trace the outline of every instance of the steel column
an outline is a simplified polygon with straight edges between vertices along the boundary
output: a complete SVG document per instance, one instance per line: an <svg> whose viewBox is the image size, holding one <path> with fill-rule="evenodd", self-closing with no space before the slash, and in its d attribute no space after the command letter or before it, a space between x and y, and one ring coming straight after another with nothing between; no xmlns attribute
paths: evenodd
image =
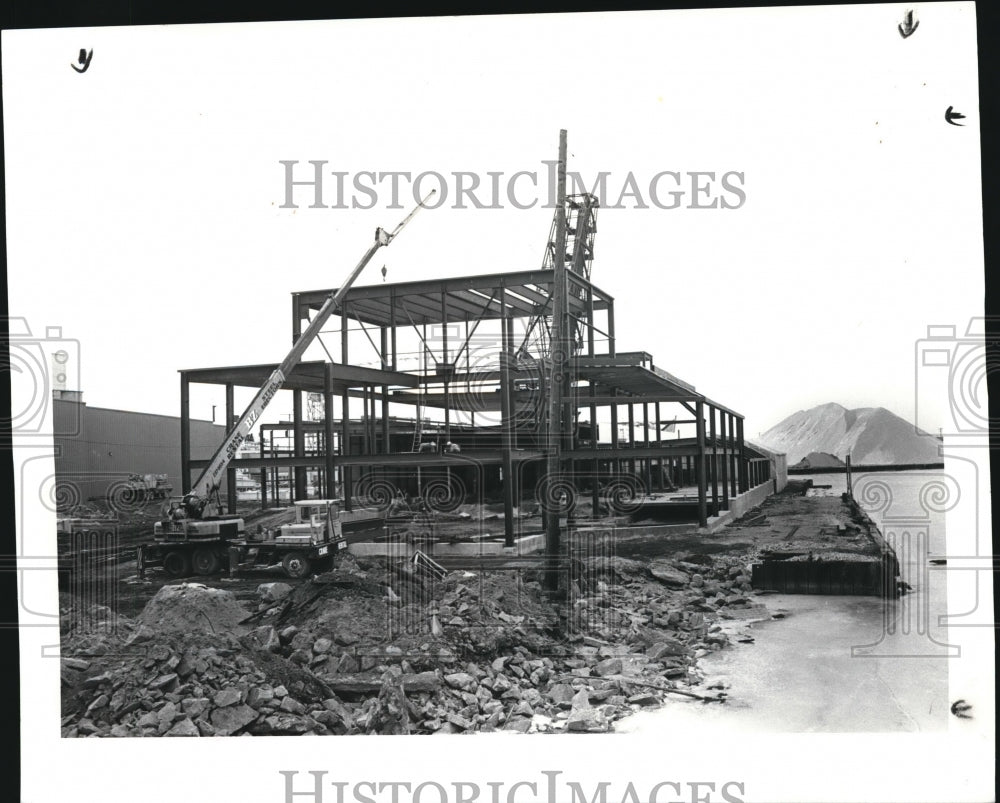
<svg viewBox="0 0 1000 803"><path fill-rule="evenodd" d="M269 506L268 501L268 478L267 480L268 471L267 467L263 466L260 471L261 497L262 509L266 510ZM262 432L261 437L261 455L263 458L263 444L264 438Z"/></svg>
<svg viewBox="0 0 1000 803"><path fill-rule="evenodd" d="M709 438L712 448L712 452L710 462L710 477L712 492L712 505L711 510L713 516L717 516L719 512L718 485L718 461L716 451L717 444L716 435L716 411L713 405L708 404L709 426Z"/></svg>
<svg viewBox="0 0 1000 803"><path fill-rule="evenodd" d="M182 495L190 492L192 483L190 474L191 468L190 394L187 373L181 372L180 379L180 420L181 442L181 483Z"/></svg>
<svg viewBox="0 0 1000 803"><path fill-rule="evenodd" d="M516 395L513 381L508 375L508 387L506 392L508 397L511 414L511 419L509 424L512 450L518 448L518 420L516 402ZM514 317L510 314L506 319L506 324L501 319L501 328L506 331L508 362L510 367L514 361ZM520 487L516 485L513 489L515 504L520 504ZM503 331L500 336L503 337ZM503 389L500 394L503 395Z"/></svg>
<svg viewBox="0 0 1000 803"><path fill-rule="evenodd" d="M650 440L649 435L649 416L648 403L643 403L643 410L644 444L648 449ZM648 493L652 491L651 472L651 459L647 457L644 461L644 473L645 491Z"/></svg>
<svg viewBox="0 0 1000 803"><path fill-rule="evenodd" d="M501 319L501 331L502 343L500 353L500 391L502 411L501 432L501 468L503 475L504 530L504 547L514 548L514 524L513 517L515 480L511 456L512 414L510 399L510 386L511 382L509 366L511 360L509 331L505 319ZM505 293L501 287L501 301Z"/></svg>
<svg viewBox="0 0 1000 803"><path fill-rule="evenodd" d="M607 313L608 319L607 330L609 342L608 345L608 352L609 356L614 357L616 353L615 346L615 335L614 312L614 302L610 301L608 304Z"/></svg>
<svg viewBox="0 0 1000 803"><path fill-rule="evenodd" d="M567 368L568 346L565 336L567 301L566 267L565 263L566 227L565 201L566 197L566 160L567 146L565 130L560 130L557 172L556 222L553 265L554 269L552 292L553 305L550 370L548 421L546 449L548 453L546 470L548 480L554 482L560 472L560 450L562 433L560 423L560 415L562 411L562 398L563 376ZM545 588L550 591L556 591L559 585L560 548L561 535L559 510L548 513L545 542L546 570L544 577Z"/></svg>
<svg viewBox="0 0 1000 803"><path fill-rule="evenodd" d="M661 418L661 409L660 402L654 402L656 434L656 444L658 448L662 445ZM665 486L664 479L664 458L660 457L658 460L659 473L658 486L658 490L663 491Z"/></svg>
<svg viewBox="0 0 1000 803"><path fill-rule="evenodd" d="M699 527L707 527L706 472L704 402L697 399L696 404L697 434L698 454L696 460L696 470L698 489L698 505Z"/></svg>
<svg viewBox="0 0 1000 803"><path fill-rule="evenodd" d="M739 468L740 492L744 493L748 490L748 475L744 436L744 423L742 418L737 418L737 445L739 456Z"/></svg>
<svg viewBox="0 0 1000 803"><path fill-rule="evenodd" d="M738 495L738 473L739 469L737 457L735 449L735 441L734 432L737 420L736 416L730 415L728 428L729 436L729 453L731 480L731 493L734 498Z"/></svg>
<svg viewBox="0 0 1000 803"><path fill-rule="evenodd" d="M225 390L226 433L229 434L237 421L235 419L236 416L234 398L234 386L226 383ZM236 512L237 495L236 484L236 469L231 467L226 470L227 494L227 508L230 515Z"/></svg>
<svg viewBox="0 0 1000 803"><path fill-rule="evenodd" d="M293 453L295 457L304 457L304 436L302 402L302 391L293 390ZM305 467L296 467L293 471L293 500L307 499Z"/></svg>
<svg viewBox="0 0 1000 803"><path fill-rule="evenodd" d="M729 465L730 453L728 441L728 431L729 427L728 420L729 416L725 413L720 413L719 417L720 429L720 437L722 448L721 471L721 486L722 490L721 505L722 510L729 510L730 485L729 478Z"/></svg>
<svg viewBox="0 0 1000 803"><path fill-rule="evenodd" d="M342 456L347 456L351 454L350 436L350 398L348 389L346 385L342 392L342 419L341 452ZM342 466L341 472L342 480L342 491L344 502L344 509L349 512L353 510L353 504L352 469L347 466ZM341 362L346 365L349 361L348 310L346 302L341 309Z"/></svg>
<svg viewBox="0 0 1000 803"><path fill-rule="evenodd" d="M335 463L334 448L334 425L333 404L334 400L332 374L332 364L326 363L324 367L324 457L325 483L324 494L327 499L336 499Z"/></svg>
<svg viewBox="0 0 1000 803"><path fill-rule="evenodd" d="M630 448L635 447L634 434L634 404L630 401L627 405L628 417L628 443ZM628 463L630 475L634 477L638 474L636 467L636 462L635 458L630 458Z"/></svg>
<svg viewBox="0 0 1000 803"><path fill-rule="evenodd" d="M611 418L611 433L612 449L616 451L619 445L618 422L618 404L612 404L610 408ZM616 478L620 473L620 465L617 457L610 461L609 467L611 475ZM612 389L612 396L617 396L617 389Z"/></svg>

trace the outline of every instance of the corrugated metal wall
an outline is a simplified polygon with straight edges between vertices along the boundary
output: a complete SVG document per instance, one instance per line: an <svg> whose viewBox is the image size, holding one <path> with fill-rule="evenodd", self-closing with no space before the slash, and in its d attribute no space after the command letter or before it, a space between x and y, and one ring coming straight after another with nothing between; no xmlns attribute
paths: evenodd
<svg viewBox="0 0 1000 803"><path fill-rule="evenodd" d="M127 480L128 474L167 474L175 495L181 493L180 419L176 417L92 407L79 403L54 399L53 404L53 421L57 451L55 462L57 493L61 506L107 494L110 485ZM191 420L192 459L208 459L224 438L224 426L201 421Z"/></svg>

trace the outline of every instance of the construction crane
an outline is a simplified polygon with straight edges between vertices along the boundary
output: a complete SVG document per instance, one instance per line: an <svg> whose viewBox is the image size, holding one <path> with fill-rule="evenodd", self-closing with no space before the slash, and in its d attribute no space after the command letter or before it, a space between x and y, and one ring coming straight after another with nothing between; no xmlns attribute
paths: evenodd
<svg viewBox="0 0 1000 803"><path fill-rule="evenodd" d="M596 216L599 200L591 193L566 196L566 252L562 257L570 265L570 270L590 281L596 232ZM523 361L530 358L528 346L532 343L536 358L544 362L549 356L551 348L552 300L551 294L548 301L529 319L523 339L517 353L518 360ZM554 270L556 257L555 250L557 209L550 230L542 265L542 270ZM582 349L583 325L578 319L573 328L573 352L577 353ZM580 287L578 298L586 301L586 292Z"/></svg>
<svg viewBox="0 0 1000 803"><path fill-rule="evenodd" d="M262 413L328 320L332 313L338 309L344 297L367 264L381 247L388 246L406 225L436 192L432 190L390 233L380 227L376 229L375 240L341 287L329 296L304 332L298 337L289 353L268 378L213 456L208 465L182 500L182 516L193 519L203 519L220 515L222 508L219 490L224 473L243 442L250 434Z"/></svg>

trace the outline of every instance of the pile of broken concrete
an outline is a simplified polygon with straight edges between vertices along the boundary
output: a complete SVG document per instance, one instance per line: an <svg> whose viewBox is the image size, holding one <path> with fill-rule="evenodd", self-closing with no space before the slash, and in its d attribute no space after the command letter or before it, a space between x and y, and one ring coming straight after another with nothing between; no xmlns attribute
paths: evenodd
<svg viewBox="0 0 1000 803"><path fill-rule="evenodd" d="M261 584L256 610L247 610L230 592L195 584L165 585L134 622L117 617L113 634L79 631L63 634L63 736L184 736L312 734L520 732L607 732L616 720L676 695L719 701L726 693L698 688L697 658L724 647L733 631L719 619L749 620L766 616L752 598L746 565L734 559L641 562L615 558L596 567L558 603L545 599L538 584L517 574L451 572L429 589L417 579L405 590L397 573L353 567L294 585Z"/></svg>

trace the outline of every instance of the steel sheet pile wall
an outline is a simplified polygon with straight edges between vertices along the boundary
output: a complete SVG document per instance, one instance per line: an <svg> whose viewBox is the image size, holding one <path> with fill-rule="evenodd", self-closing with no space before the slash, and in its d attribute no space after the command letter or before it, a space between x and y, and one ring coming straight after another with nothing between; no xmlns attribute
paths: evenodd
<svg viewBox="0 0 1000 803"><path fill-rule="evenodd" d="M755 589L797 594L858 595L894 598L900 594L900 569L897 555L882 535L876 524L854 499L844 494L844 501L854 518L863 523L877 552L871 555L859 554L851 558L824 559L824 553L820 549L803 560L801 556L794 558L766 558L752 567L752 584Z"/></svg>

